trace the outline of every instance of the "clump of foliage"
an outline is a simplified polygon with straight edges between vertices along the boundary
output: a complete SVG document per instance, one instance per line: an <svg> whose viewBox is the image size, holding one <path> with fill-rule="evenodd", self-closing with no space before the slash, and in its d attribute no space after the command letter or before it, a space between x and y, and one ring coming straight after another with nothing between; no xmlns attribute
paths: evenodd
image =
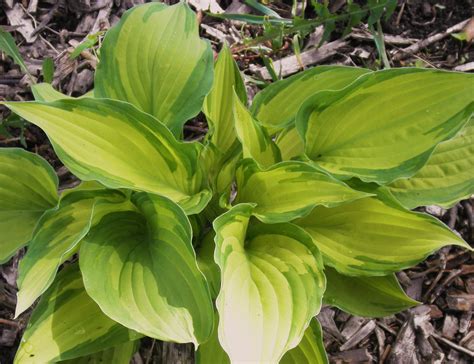
<svg viewBox="0 0 474 364"><path fill-rule="evenodd" d="M52 168L40 156L17 148L0 148L0 226L1 262L7 261L21 246L29 245L19 267L17 317L39 298L15 359L16 363L43 363L77 359L127 364L141 336L179 343L194 343L199 363L327 363L317 316L323 302L353 314L376 317L393 314L418 303L406 296L393 273L422 261L435 250L450 244L470 249L464 241L436 218L409 209L432 204L449 206L474 193L474 125L471 118L474 108L474 75L423 69L396 69L373 72L367 69L333 66L317 67L274 83L257 94L249 109L243 80L229 49L224 45L214 66L211 44L199 38L195 15L184 3L172 6L151 3L133 8L104 36L92 97L68 98L44 83L33 85L35 102L3 102L13 112L44 130L60 159L83 183L58 195L58 180ZM204 142L183 142L183 124L203 110L210 129Z"/></svg>

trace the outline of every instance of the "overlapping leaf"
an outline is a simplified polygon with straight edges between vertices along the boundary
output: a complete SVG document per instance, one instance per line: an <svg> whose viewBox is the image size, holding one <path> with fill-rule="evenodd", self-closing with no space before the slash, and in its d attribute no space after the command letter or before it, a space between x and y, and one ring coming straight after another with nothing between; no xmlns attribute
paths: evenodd
<svg viewBox="0 0 474 364"><path fill-rule="evenodd" d="M137 339L140 335L118 324L106 316L97 305L87 294L84 289L81 276L77 266L69 266L59 273L57 279L40 301L34 311L21 341L15 360L15 364L34 363L46 363L75 358L95 353L111 347Z"/></svg>
<svg viewBox="0 0 474 364"><path fill-rule="evenodd" d="M179 135L184 122L197 114L200 110L205 96L212 87L212 78L213 56L210 43L199 38L196 16L184 2L169 7L161 3L153 3L135 7L123 15L119 23L107 32L101 50L101 59L95 75L95 96L123 100L154 116L170 128L175 135Z"/></svg>
<svg viewBox="0 0 474 364"><path fill-rule="evenodd" d="M116 191L101 189L103 190L81 190L70 192L63 198L57 208L47 211L40 219L34 233L27 252L21 261L19 267L17 303L15 316L19 315L32 305L37 298L50 286L60 265L77 251L77 246L81 240L87 233L94 221L99 221L101 217L111 211L134 209L122 193Z"/></svg>
<svg viewBox="0 0 474 364"><path fill-rule="evenodd" d="M474 194L474 118L471 118L464 128L453 138L438 145L426 164L413 177L398 180L388 185L389 190L403 205L410 209L421 206L434 204L449 207L457 202Z"/></svg>
<svg viewBox="0 0 474 364"><path fill-rule="evenodd" d="M58 179L52 167L38 155L16 148L0 148L0 263L4 263L20 248L30 240L37 221L46 210L55 206L58 198L57 193Z"/></svg>
<svg viewBox="0 0 474 364"><path fill-rule="evenodd" d="M233 114L237 136L242 146L243 154L243 158L252 158L260 165L265 168L281 161L281 156L278 148L262 126L257 123L245 106L239 99L236 94L234 94L233 101Z"/></svg>
<svg viewBox="0 0 474 364"><path fill-rule="evenodd" d="M151 116L140 111L126 103L112 100L83 98L74 100L61 100L49 103L39 102L19 102L5 104L12 110L27 120L40 127L47 133L59 157L72 172L84 181L95 180L111 188L128 188L150 192L165 196L180 204L189 213L196 213L202 210L210 198L210 192L202 188L204 177L198 162L198 156L201 146L196 143L179 143L164 126Z"/></svg>
<svg viewBox="0 0 474 364"><path fill-rule="evenodd" d="M321 306L321 300L325 287L325 280L321 258L318 251L308 235L304 231L289 223L266 225L256 221L249 223L253 207L249 204L239 204L215 220L214 227L216 234L216 247L215 259L220 268L222 283L216 305L219 312L219 341L233 362L254 362L277 363L287 351L298 345L312 317L316 315Z"/></svg>
<svg viewBox="0 0 474 364"><path fill-rule="evenodd" d="M132 199L140 212L121 212L108 214L91 231L81 244L80 255L80 264L87 292L99 305L107 315L121 324L151 337L163 340L183 343L192 342L196 345L207 340L212 331L213 321L213 308L207 284L204 277L197 267L196 258L191 243L191 227L187 218L183 211L171 201L163 197L138 192Z"/></svg>
<svg viewBox="0 0 474 364"><path fill-rule="evenodd" d="M396 179L413 175L424 165L437 144L454 136L465 124L474 110L474 76L470 74L418 69L395 69L381 71L365 75L341 91L326 91L315 95L306 101L298 113L296 122L298 130L304 139L306 154L320 166L332 173L344 176L354 176L368 182L389 183Z"/></svg>
<svg viewBox="0 0 474 364"><path fill-rule="evenodd" d="M129 364L132 358L133 354L137 351L138 347L139 341L131 341L90 355L74 359L63 361L60 363L67 364L105 364L109 363L118 364Z"/></svg>
<svg viewBox="0 0 474 364"><path fill-rule="evenodd" d="M251 110L256 118L266 127L272 130L279 130L292 124L299 108L307 98L320 91L327 90L337 90L345 87L362 75L371 71L361 68L334 66L320 66L299 73L286 79L275 82L257 94L252 104Z"/></svg>
<svg viewBox="0 0 474 364"><path fill-rule="evenodd" d="M443 224L436 219L426 214L412 212L388 206L374 198L364 198L344 205L332 208L317 207L307 216L295 222L310 234L323 255L326 264L335 268L338 272L349 275L381 276L407 268L420 262L437 249L447 245L458 245L469 249L468 244L452 232Z"/></svg>
<svg viewBox="0 0 474 364"><path fill-rule="evenodd" d="M293 161L279 163L266 170L261 170L252 160L246 159L237 172L237 194L236 203L252 203L256 205L253 214L263 221L269 223L288 221L308 214L316 205L333 206L367 196L366 193L353 190L343 183L316 169L310 165L303 162Z"/></svg>
<svg viewBox="0 0 474 364"><path fill-rule="evenodd" d="M302 339L299 345L285 354L279 364L328 364L329 362L325 351L321 326L316 318L314 318L306 330Z"/></svg>
<svg viewBox="0 0 474 364"><path fill-rule="evenodd" d="M335 306L353 315L371 317L380 317L392 315L409 308L415 306L418 302L408 297L402 289L397 279L393 274L379 277L349 276L339 273L331 267L325 266L325 274L327 278L327 286L325 294L323 298L325 303Z"/></svg>
<svg viewBox="0 0 474 364"><path fill-rule="evenodd" d="M281 152L281 157L283 161L291 160L300 156L304 155L304 146L303 141L297 130L294 126L290 126L281 131L275 141L275 143Z"/></svg>
<svg viewBox="0 0 474 364"><path fill-rule="evenodd" d="M214 82L210 93L206 96L203 109L209 124L211 141L223 154L231 150L236 141L236 135L233 118L233 103L234 91L240 100L244 103L248 100L245 87L238 67L232 56L231 52L227 45L224 45L217 59L214 70Z"/></svg>

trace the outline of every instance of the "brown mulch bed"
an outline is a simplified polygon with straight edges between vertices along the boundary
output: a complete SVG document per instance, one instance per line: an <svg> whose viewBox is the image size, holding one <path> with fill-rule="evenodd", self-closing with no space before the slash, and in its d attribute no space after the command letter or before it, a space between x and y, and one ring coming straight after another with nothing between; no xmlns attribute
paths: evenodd
<svg viewBox="0 0 474 364"><path fill-rule="evenodd" d="M474 361L474 263L473 254L459 249L446 247L422 263L397 275L409 296L422 302L422 305L388 318L374 320L354 317L334 308L324 307L319 317L325 333L325 344L332 362L423 363L469 363ZM0 0L0 25L15 36L21 52L32 74L40 80L42 60L50 56L55 62L54 86L68 95L81 95L93 88L93 71L97 62L94 52L86 50L77 59L71 60L69 54L89 33L107 29L117 21L126 9L146 1L140 0L82 0L78 1L58 0ZM383 23L388 54L393 66L418 66L467 71L474 69L474 46L447 35L413 52L401 52L418 41L430 39L472 16L472 1L464 0L427 1L401 0L391 18ZM304 41L303 52L308 52L308 67L323 64L340 64L373 68L380 68L375 46L363 24L356 27L350 35L341 40L342 24L338 25L330 40L317 51L311 47L321 34L316 31ZM28 319L30 311L13 321L16 292L16 274L19 257L25 252L21 252L7 264L0 266L0 364L11 363ZM59 173L62 188L75 184L75 179L59 161L42 131L28 124L25 128L8 127L9 135L0 134L0 147L25 147L45 157ZM237 46L244 37L253 37L262 33L259 26L243 26L234 22L218 20L202 13L202 35L210 40L216 51L224 40ZM150 339L144 339L140 351L134 358L134 363L159 363L192 362L193 353L189 346L158 343ZM3 57L0 61L0 100L30 100L29 80L10 59ZM427 212L440 218L472 245L474 241L473 199L463 201L448 211L434 207L427 208ZM258 90L256 79L266 74L259 52L236 47L235 58L246 75L249 88L254 91ZM286 73L292 57L291 37L284 39L282 48L267 53L274 61L285 58L281 72ZM199 138L206 127L204 119L200 115L185 127L186 138ZM292 1L278 1L269 7L287 17ZM250 11L237 1L224 0L216 2L224 9L230 7L236 11ZM0 121L8 115L6 109L0 107ZM336 0L330 2L332 6L344 5L345 1ZM22 27L12 21L19 13ZM272 47L267 41L264 46Z"/></svg>

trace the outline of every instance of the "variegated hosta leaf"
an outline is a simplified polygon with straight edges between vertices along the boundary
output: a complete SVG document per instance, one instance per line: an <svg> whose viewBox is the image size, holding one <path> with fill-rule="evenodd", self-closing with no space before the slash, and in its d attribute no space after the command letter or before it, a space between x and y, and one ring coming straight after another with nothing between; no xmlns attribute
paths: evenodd
<svg viewBox="0 0 474 364"><path fill-rule="evenodd" d="M58 275L57 279L42 298L34 310L15 358L15 364L26 364L47 363L76 358L94 353L129 341L138 339L141 335L118 324L105 315L91 298L87 294L84 288L80 272L77 265L64 268Z"/></svg>
<svg viewBox="0 0 474 364"><path fill-rule="evenodd" d="M449 230L446 226L436 219L426 214L412 212L388 206L374 198L366 198L333 208L317 207L307 216L295 222L310 234L323 255L326 264L333 267L341 273L349 275L378 276L384 275L404 269L414 265L421 261L434 251L446 245L456 245L470 249L466 242Z"/></svg>
<svg viewBox="0 0 474 364"><path fill-rule="evenodd" d="M238 67L232 56L231 52L227 45L224 45L217 59L214 70L214 82L211 91L206 97L204 102L203 109L209 124L211 136L211 141L223 154L232 149L232 147L236 141L236 135L233 118L233 101L234 89L241 102L247 103L247 95L243 80Z"/></svg>
<svg viewBox="0 0 474 364"><path fill-rule="evenodd" d="M60 363L65 364L129 364L134 354L138 348L139 341L130 341L125 343L90 355L74 359L63 361Z"/></svg>
<svg viewBox="0 0 474 364"><path fill-rule="evenodd" d="M8 261L15 252L30 240L37 221L46 210L55 206L58 198L57 194L58 180L53 168L42 158L37 155L18 148L0 148L0 264Z"/></svg>
<svg viewBox="0 0 474 364"><path fill-rule="evenodd" d="M135 7L124 14L118 24L107 32L101 50L101 59L95 75L95 97L111 98L126 101L157 118L170 128L175 135L179 135L184 123L200 111L205 96L212 87L213 54L209 42L199 39L198 24L194 13L184 2L170 7L160 3L153 3Z"/></svg>
<svg viewBox="0 0 474 364"><path fill-rule="evenodd" d="M281 153L281 157L283 161L291 160L292 159L304 155L304 146L303 141L297 130L295 126L290 126L283 130L278 136L275 141L275 143L279 149Z"/></svg>
<svg viewBox="0 0 474 364"><path fill-rule="evenodd" d="M318 320L314 318L307 329L299 345L285 354L279 364L327 364L329 363L324 346L322 330Z"/></svg>
<svg viewBox="0 0 474 364"><path fill-rule="evenodd" d="M382 317L392 315L414 306L419 303L407 296L403 290L394 274L379 277L349 276L339 273L331 267L325 266L325 274L327 278L327 287L323 299L324 303L335 306L353 315L369 317Z"/></svg>
<svg viewBox="0 0 474 364"><path fill-rule="evenodd" d="M34 302L52 283L60 265L77 251L77 247L82 238L86 235L94 221L98 222L107 212L134 209L130 203L121 192L103 189L98 191L81 190L69 192L61 201L57 208L47 211L40 219L34 233L26 254L21 261L19 267L18 285L19 289L17 297L16 317L30 307Z"/></svg>
<svg viewBox="0 0 474 364"><path fill-rule="evenodd" d="M210 290L212 299L216 298L219 292L221 282L220 279L220 273L218 265L215 263L214 259L215 243L214 241L215 233L211 230L205 237L197 249L196 253L197 257L197 262L200 269L203 273L208 283Z"/></svg>
<svg viewBox="0 0 474 364"><path fill-rule="evenodd" d="M257 123L245 106L239 99L237 95L234 93L233 102L233 113L235 124L235 130L242 146L244 158L253 158L257 163L263 167L268 167L280 161L281 161L281 156L278 148L262 126Z"/></svg>
<svg viewBox="0 0 474 364"><path fill-rule="evenodd" d="M319 252L309 236L301 229L290 223L266 225L257 221L249 222L253 207L249 204L239 204L213 222L216 233L216 246L215 259L221 270L221 289L216 303L220 318L219 327L219 341L233 363L253 362L258 363L277 363L285 353L299 343L310 321L319 311L325 287L325 281L322 262Z"/></svg>
<svg viewBox="0 0 474 364"><path fill-rule="evenodd" d="M236 203L252 203L256 205L253 214L263 222L270 223L289 221L307 214L317 205L334 206L367 196L369 194L350 189L347 185L303 162L293 161L279 163L266 170L261 170L253 160L245 159L237 172L237 194Z"/></svg>
<svg viewBox="0 0 474 364"><path fill-rule="evenodd" d="M94 227L81 243L80 254L80 264L87 292L108 316L127 327L157 339L182 343L192 342L196 345L207 340L212 330L213 322L213 309L208 287L203 274L199 271L191 241L191 226L184 212L175 204L166 198L145 193L138 193L131 197L140 212L121 212L108 214Z"/></svg>
<svg viewBox="0 0 474 364"><path fill-rule="evenodd" d="M180 204L187 213L196 213L202 210L210 198L210 192L202 188L205 179L198 163L198 155L202 145L195 143L183 143L176 140L165 126L149 115L141 112L129 104L113 100L84 98L73 100L61 100L49 103L39 102L26 102L6 103L6 106L27 120L43 129L50 139L60 159L73 173L83 180L95 180L111 188L128 188L145 191L165 196Z"/></svg>
<svg viewBox="0 0 474 364"><path fill-rule="evenodd" d="M345 87L363 74L370 72L370 70L361 68L334 66L319 66L299 73L286 79L275 82L258 93L253 101L251 110L258 121L270 130L279 130L292 124L300 107L307 98L318 92L325 90L337 90Z"/></svg>
<svg viewBox="0 0 474 364"><path fill-rule="evenodd" d="M474 193L474 118L471 118L464 128L453 138L438 145L426 164L413 177L398 180L387 186L395 197L406 207L412 209L419 206L424 206L434 204L449 207L453 205L460 200L467 198Z"/></svg>
<svg viewBox="0 0 474 364"><path fill-rule="evenodd" d="M318 94L306 101L298 113L296 122L298 130L304 138L306 155L321 167L334 174L345 176L355 176L367 182L389 183L399 178L413 175L424 165L437 144L454 136L465 124L474 110L474 75L470 74L421 69L395 69L380 71L362 76L354 83L340 91L326 91Z"/></svg>
<svg viewBox="0 0 474 364"><path fill-rule="evenodd" d="M31 90L33 94L36 101L50 102L62 99L73 99L72 97L61 93L53 88L51 84L47 83L39 83L31 85Z"/></svg>
<svg viewBox="0 0 474 364"><path fill-rule="evenodd" d="M223 349L219 341L218 334L218 314L216 311L215 316L214 329L208 341L201 345L196 352L196 364L231 364L230 360L227 354Z"/></svg>

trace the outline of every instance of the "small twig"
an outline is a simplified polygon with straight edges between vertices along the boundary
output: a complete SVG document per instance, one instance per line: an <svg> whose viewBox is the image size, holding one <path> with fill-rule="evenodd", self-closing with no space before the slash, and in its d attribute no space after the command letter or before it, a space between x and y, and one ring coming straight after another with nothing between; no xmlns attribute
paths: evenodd
<svg viewBox="0 0 474 364"><path fill-rule="evenodd" d="M431 336L440 341L446 344L454 349L467 355L471 357L472 358L474 358L474 352L464 347L460 346L436 333L432 333L432 335Z"/></svg>
<svg viewBox="0 0 474 364"><path fill-rule="evenodd" d="M383 329L389 333L394 336L397 336L397 332L394 330L390 328L390 327L379 321L376 321L377 325L381 327Z"/></svg>
<svg viewBox="0 0 474 364"><path fill-rule="evenodd" d="M154 340L153 338L152 344L147 354L146 361L145 359L145 364L149 364L150 361L152 357L153 352L156 342L155 338Z"/></svg>
<svg viewBox="0 0 474 364"><path fill-rule="evenodd" d="M0 319L0 324L6 325L17 328L19 327L19 324L17 322L1 318Z"/></svg>
<svg viewBox="0 0 474 364"><path fill-rule="evenodd" d="M432 44L446 37L455 32L461 31L464 27L469 21L471 19L467 19L447 29L446 31L435 34L408 47L401 49L396 53L394 54L393 59L396 60L400 60L416 53L422 49L427 47Z"/></svg>

